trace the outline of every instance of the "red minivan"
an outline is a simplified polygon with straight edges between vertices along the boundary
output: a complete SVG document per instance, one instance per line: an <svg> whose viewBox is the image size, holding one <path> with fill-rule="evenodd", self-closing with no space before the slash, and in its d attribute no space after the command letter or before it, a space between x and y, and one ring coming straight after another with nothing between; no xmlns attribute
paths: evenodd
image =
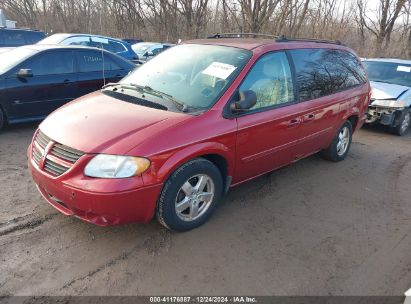
<svg viewBox="0 0 411 304"><path fill-rule="evenodd" d="M235 186L320 151L325 158L334 161L342 161L349 151L353 132L363 125L370 96L370 86L360 61L353 51L338 43L317 40L232 38L218 35L208 39L190 41L171 48L140 67L116 84L108 84L101 90L78 99L53 112L38 128L28 149L29 168L40 193L54 207L63 213L102 226L134 222L149 222L155 215L161 224L172 230L181 231L192 229L207 221L229 188Z"/></svg>

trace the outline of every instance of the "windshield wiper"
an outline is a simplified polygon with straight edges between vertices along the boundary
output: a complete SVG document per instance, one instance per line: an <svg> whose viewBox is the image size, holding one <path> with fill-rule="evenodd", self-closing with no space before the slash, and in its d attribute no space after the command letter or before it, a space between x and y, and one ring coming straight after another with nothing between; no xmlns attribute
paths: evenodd
<svg viewBox="0 0 411 304"><path fill-rule="evenodd" d="M156 90L149 86L144 86L136 84L131 83L127 84L117 83L109 83L103 87L103 89L114 86L120 86L121 88L132 89L136 89L141 92L143 93L147 93L163 99L166 98L171 101L179 107L182 112L186 112L188 111L188 107L185 103L178 101L171 95L158 90Z"/></svg>
<svg viewBox="0 0 411 304"><path fill-rule="evenodd" d="M188 110L188 106L184 103L177 100L171 95L158 90L156 90L149 86L148 85L144 86L130 83L131 84L121 85L124 86L128 86L136 88L140 90L144 93L145 92L161 98L166 98L171 101L179 107L182 112L187 112Z"/></svg>

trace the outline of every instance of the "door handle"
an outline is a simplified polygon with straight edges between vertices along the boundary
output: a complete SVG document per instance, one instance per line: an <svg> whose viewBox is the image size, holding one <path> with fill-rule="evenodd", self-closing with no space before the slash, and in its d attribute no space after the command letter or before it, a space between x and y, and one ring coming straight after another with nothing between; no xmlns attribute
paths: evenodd
<svg viewBox="0 0 411 304"><path fill-rule="evenodd" d="M315 115L316 114L313 113L305 115L303 119L303 123L307 123L314 120L315 119Z"/></svg>
<svg viewBox="0 0 411 304"><path fill-rule="evenodd" d="M64 80L63 84L66 86L70 85L73 83L69 80L67 79L65 80Z"/></svg>
<svg viewBox="0 0 411 304"><path fill-rule="evenodd" d="M296 118L298 119L293 119L288 122L288 127L290 128L298 126L300 123L300 119Z"/></svg>

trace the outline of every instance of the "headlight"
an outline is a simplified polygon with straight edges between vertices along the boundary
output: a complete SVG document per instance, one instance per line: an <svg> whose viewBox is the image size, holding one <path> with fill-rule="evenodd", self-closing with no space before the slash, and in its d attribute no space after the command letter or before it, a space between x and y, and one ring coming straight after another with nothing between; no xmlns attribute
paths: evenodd
<svg viewBox="0 0 411 304"><path fill-rule="evenodd" d="M142 173L148 169L150 165L150 161L148 159L144 158L128 156L121 156L113 155L99 154L92 159L86 166L84 172L85 175L90 177L109 178L125 178L134 176Z"/></svg>
<svg viewBox="0 0 411 304"><path fill-rule="evenodd" d="M405 101L401 100L393 100L389 99L385 100L378 100L378 99L371 103L373 104L370 105L377 106L386 107L403 108L405 107Z"/></svg>

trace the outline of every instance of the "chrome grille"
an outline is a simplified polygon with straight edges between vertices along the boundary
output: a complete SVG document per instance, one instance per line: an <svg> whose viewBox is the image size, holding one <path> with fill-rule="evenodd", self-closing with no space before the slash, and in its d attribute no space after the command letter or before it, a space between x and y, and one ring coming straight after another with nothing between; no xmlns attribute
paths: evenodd
<svg viewBox="0 0 411 304"><path fill-rule="evenodd" d="M84 155L84 153L59 143L55 142L40 130L39 130L35 138L32 153L33 159L36 164L39 168L56 177L61 175L71 168L80 157ZM43 161L43 156L45 152L48 145L52 147Z"/></svg>
<svg viewBox="0 0 411 304"><path fill-rule="evenodd" d="M41 160L41 155L39 151L38 152L37 148L34 148L33 151L33 158L36 164L39 165Z"/></svg>
<svg viewBox="0 0 411 304"><path fill-rule="evenodd" d="M74 164L84 153L61 144L56 143L51 150L50 154L70 162Z"/></svg>
<svg viewBox="0 0 411 304"><path fill-rule="evenodd" d="M53 175L58 176L66 172L69 168L61 165L48 159L46 159L44 166L44 170L52 174Z"/></svg>
<svg viewBox="0 0 411 304"><path fill-rule="evenodd" d="M40 131L39 131L35 140L39 145L42 149L45 149L47 145L51 140L50 138L45 135L45 134Z"/></svg>

